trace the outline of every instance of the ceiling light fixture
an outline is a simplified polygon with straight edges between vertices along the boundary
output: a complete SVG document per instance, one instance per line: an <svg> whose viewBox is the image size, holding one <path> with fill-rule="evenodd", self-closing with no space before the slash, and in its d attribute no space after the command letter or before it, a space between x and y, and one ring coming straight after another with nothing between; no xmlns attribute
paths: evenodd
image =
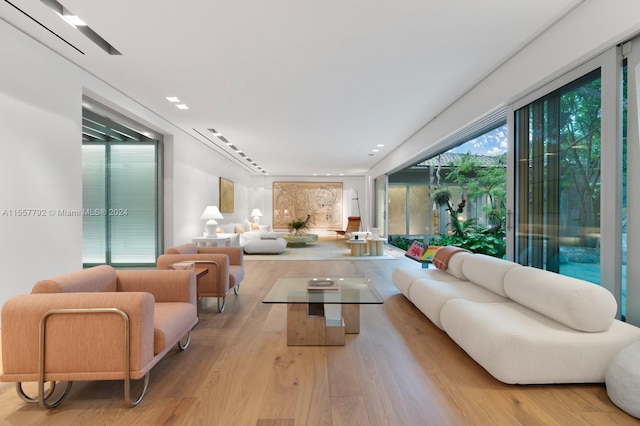
<svg viewBox="0 0 640 426"><path fill-rule="evenodd" d="M43 4L49 8L77 30L110 55L122 55L119 51L94 31L80 18L72 13L56 0L40 0Z"/></svg>
<svg viewBox="0 0 640 426"><path fill-rule="evenodd" d="M175 97L173 97L169 96L171 97L166 97L167 100L172 103L176 103L180 102L179 98Z"/></svg>
<svg viewBox="0 0 640 426"><path fill-rule="evenodd" d="M66 13L67 12L63 13L62 18L70 24L75 27L82 26L87 26L87 24L81 19L77 16L76 15L68 14Z"/></svg>
<svg viewBox="0 0 640 426"><path fill-rule="evenodd" d="M261 168L263 167L258 166L256 162L248 156L241 150L237 147L233 145L233 143L226 139L220 132L213 128L206 129L211 132L215 136L222 142L225 143L227 147L235 152L235 154L243 158L249 162L255 168L263 173L267 173Z"/></svg>
<svg viewBox="0 0 640 426"><path fill-rule="evenodd" d="M185 110L189 109L187 105L183 104L177 104L176 106L178 109Z"/></svg>

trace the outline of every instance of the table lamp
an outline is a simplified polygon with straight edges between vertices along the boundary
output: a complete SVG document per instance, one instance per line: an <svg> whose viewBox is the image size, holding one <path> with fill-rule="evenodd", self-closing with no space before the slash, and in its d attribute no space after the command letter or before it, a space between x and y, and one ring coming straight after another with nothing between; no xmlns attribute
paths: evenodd
<svg viewBox="0 0 640 426"><path fill-rule="evenodd" d="M215 237L218 223L215 219L225 219L222 215L217 206L207 206L200 219L208 219L205 225L204 236L207 237Z"/></svg>
<svg viewBox="0 0 640 426"><path fill-rule="evenodd" d="M258 224L260 220L260 217L264 216L258 208L254 208L251 213L250 215L253 219L255 224Z"/></svg>

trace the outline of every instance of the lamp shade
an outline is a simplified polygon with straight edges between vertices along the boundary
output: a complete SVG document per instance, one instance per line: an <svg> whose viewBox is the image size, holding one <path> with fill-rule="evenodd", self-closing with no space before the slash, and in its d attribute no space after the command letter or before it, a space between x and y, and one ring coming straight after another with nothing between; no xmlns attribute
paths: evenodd
<svg viewBox="0 0 640 426"><path fill-rule="evenodd" d="M262 217L263 215L259 209L255 208L251 211L250 217Z"/></svg>
<svg viewBox="0 0 640 426"><path fill-rule="evenodd" d="M223 215L222 215L217 206L208 206L202 214L200 218L201 219L224 219Z"/></svg>
<svg viewBox="0 0 640 426"><path fill-rule="evenodd" d="M200 218L203 219L207 219L205 226L204 235L212 237L216 236L216 232L218 223L217 223L216 219L225 219L222 215L217 206L208 206L202 214Z"/></svg>

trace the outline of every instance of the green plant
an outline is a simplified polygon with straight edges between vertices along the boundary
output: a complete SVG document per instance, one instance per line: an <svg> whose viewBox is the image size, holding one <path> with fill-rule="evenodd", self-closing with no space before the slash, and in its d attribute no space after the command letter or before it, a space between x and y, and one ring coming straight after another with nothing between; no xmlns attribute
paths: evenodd
<svg viewBox="0 0 640 426"><path fill-rule="evenodd" d="M300 234L304 230L308 229L308 224L310 219L310 215L306 215L308 216L304 219L294 218L294 219L287 223L288 230L291 232L295 232L296 234Z"/></svg>
<svg viewBox="0 0 640 426"><path fill-rule="evenodd" d="M441 206L445 206L450 216L450 224L454 233L459 236L464 236L464 231L463 227L458 220L458 214L463 213L466 201L463 197L457 208L454 208L450 201L452 196L450 191L445 188L435 190L434 195L434 200L437 205Z"/></svg>
<svg viewBox="0 0 640 426"><path fill-rule="evenodd" d="M449 201L451 198L451 192L447 189L439 189L434 192L434 200L436 204L440 206L444 205L448 205Z"/></svg>
<svg viewBox="0 0 640 426"><path fill-rule="evenodd" d="M437 235L431 238L429 244L442 246L449 245L464 248L473 252L484 254L495 257L502 258L506 255L506 243L504 239L506 234L501 226L490 228L484 228L480 226L468 224L465 228L465 233L461 236L455 234L451 235Z"/></svg>

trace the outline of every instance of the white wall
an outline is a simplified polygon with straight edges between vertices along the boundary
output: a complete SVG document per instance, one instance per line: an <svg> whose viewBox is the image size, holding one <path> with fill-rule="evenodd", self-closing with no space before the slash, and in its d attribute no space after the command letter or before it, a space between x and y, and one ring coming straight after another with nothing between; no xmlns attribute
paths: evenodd
<svg viewBox="0 0 640 426"><path fill-rule="evenodd" d="M273 224L273 182L343 182L343 228L347 225L347 216L354 216L361 215L363 222L363 229L368 229L370 225L365 207L366 177L334 177L282 176L256 176L252 178L255 205L251 205L260 209L264 216L261 219L260 224ZM313 232L321 235L335 235L335 232L325 229L314 229ZM359 199L360 214L358 210L358 202L354 199L358 197Z"/></svg>
<svg viewBox="0 0 640 426"><path fill-rule="evenodd" d="M205 207L210 204L218 205L220 176L235 182L235 212L225 215L225 220L243 220L249 216L250 177L248 172L138 104L4 22L0 20L0 146L0 235L3 241L0 250L0 267L4 273L0 288L0 304L13 295L28 293L35 281L82 268L82 217L51 216L50 210L82 208L82 187L81 134L82 98L84 94L148 126L165 135L165 176L164 181L165 203L165 247L184 242L201 233L205 222L199 219ZM40 209L47 213L45 217L16 217L20 209Z"/></svg>
<svg viewBox="0 0 640 426"><path fill-rule="evenodd" d="M57 217L57 209L82 209L81 128L81 105L82 87L78 84L79 70L68 67L64 60L4 23L0 21L0 120L0 232L2 240L0 247L0 269L4 272L0 290L0 303L9 297L27 291L37 279L64 271L80 268L82 247L82 217ZM21 209L37 209L46 216L15 216Z"/></svg>

